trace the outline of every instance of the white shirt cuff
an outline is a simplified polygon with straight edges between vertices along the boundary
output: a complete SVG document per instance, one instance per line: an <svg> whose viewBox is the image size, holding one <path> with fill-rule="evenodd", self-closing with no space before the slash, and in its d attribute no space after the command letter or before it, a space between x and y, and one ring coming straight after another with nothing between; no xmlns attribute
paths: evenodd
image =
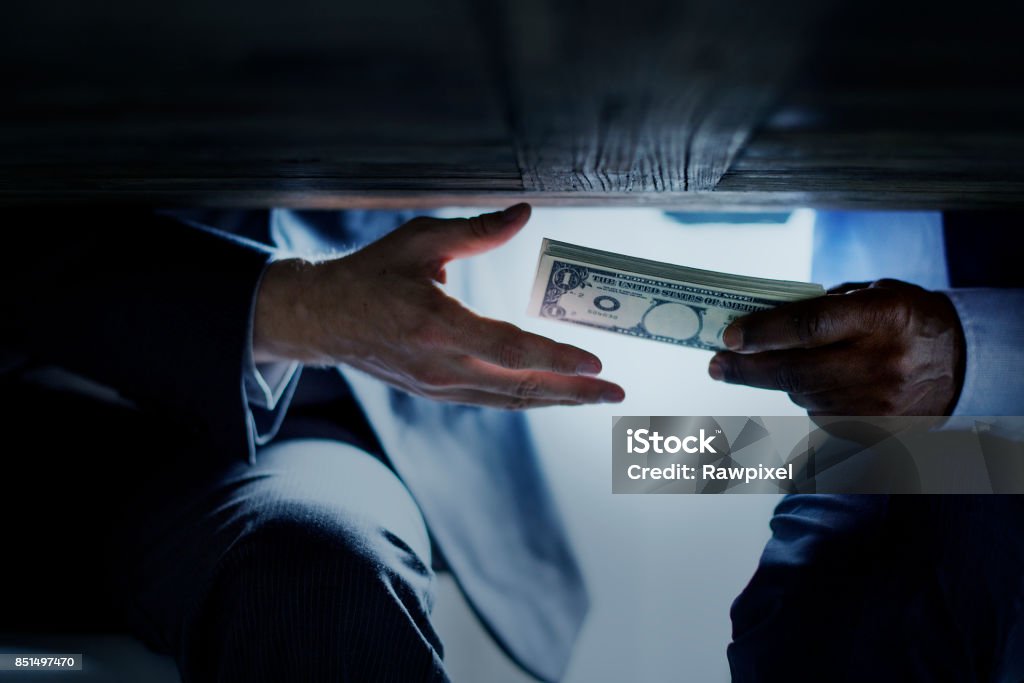
<svg viewBox="0 0 1024 683"><path fill-rule="evenodd" d="M296 372L300 364L294 361L256 364L252 362L251 350L245 372L245 381L246 395L250 405L272 411L275 410Z"/></svg>

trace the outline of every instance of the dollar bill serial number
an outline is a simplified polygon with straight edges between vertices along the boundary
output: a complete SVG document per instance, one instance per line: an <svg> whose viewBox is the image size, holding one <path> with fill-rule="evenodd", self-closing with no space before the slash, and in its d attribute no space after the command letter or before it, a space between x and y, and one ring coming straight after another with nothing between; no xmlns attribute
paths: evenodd
<svg viewBox="0 0 1024 683"><path fill-rule="evenodd" d="M21 669L74 669L79 661L73 656L15 656L13 659L14 667Z"/></svg>

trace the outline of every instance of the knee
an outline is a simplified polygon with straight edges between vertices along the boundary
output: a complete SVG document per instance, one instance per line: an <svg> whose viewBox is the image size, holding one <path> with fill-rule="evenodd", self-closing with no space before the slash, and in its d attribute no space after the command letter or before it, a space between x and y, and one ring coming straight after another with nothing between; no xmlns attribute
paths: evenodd
<svg viewBox="0 0 1024 683"><path fill-rule="evenodd" d="M226 506L222 507L212 575L218 599L238 602L244 610L249 594L260 594L262 613L269 616L276 610L285 616L299 608L331 609L343 603L346 613L370 608L373 602L424 602L428 610L432 580L428 536L418 509L402 483L378 461L365 454L331 444L290 442L264 454L255 472L247 472L239 488L231 492Z"/></svg>
<svg viewBox="0 0 1024 683"><path fill-rule="evenodd" d="M256 590L267 596L277 596L283 608L314 591L323 600L345 600L345 591L356 591L363 594L377 590L387 590L390 585L408 578L397 569L410 566L426 577L430 570L397 535L367 521L350 518L341 511L321 508L303 502L287 502L270 506L249 523L242 535L222 557L217 575L220 582L242 591Z"/></svg>
<svg viewBox="0 0 1024 683"><path fill-rule="evenodd" d="M441 646L429 623L432 582L430 570L395 534L300 504L286 504L267 512L224 554L209 589L190 625L183 670L197 672L195 680L246 681L285 680L298 674L304 680L369 680L362 672L388 660L397 634L406 636L409 643L428 643L431 647L419 653L426 670L437 664ZM283 662L293 660L300 653L302 664L299 669L282 670Z"/></svg>

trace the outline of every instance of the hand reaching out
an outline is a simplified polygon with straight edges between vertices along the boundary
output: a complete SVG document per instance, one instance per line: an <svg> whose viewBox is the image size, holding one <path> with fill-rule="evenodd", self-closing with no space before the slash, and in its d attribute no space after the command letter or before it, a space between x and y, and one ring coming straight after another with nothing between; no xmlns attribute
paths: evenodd
<svg viewBox="0 0 1024 683"><path fill-rule="evenodd" d="M308 364L353 366L406 391L439 400L513 409L546 406L622 401L624 393L620 386L592 377L601 371L600 359L584 350L523 331L512 324L479 317L443 291L449 261L489 251L511 239L528 221L531 207L522 203L501 212L464 219L417 218L352 255L313 264L296 258L270 264L257 297L253 342L257 361L296 359Z"/></svg>

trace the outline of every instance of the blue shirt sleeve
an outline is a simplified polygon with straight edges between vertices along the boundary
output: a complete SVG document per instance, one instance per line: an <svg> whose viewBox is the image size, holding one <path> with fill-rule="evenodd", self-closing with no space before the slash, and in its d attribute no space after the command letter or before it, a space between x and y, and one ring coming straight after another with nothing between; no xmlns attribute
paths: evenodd
<svg viewBox="0 0 1024 683"><path fill-rule="evenodd" d="M964 333L966 345L966 364L964 382L953 416L993 416L1024 415L1024 346L1021 342L1024 337L1024 289L953 289L945 292L957 310Z"/></svg>

